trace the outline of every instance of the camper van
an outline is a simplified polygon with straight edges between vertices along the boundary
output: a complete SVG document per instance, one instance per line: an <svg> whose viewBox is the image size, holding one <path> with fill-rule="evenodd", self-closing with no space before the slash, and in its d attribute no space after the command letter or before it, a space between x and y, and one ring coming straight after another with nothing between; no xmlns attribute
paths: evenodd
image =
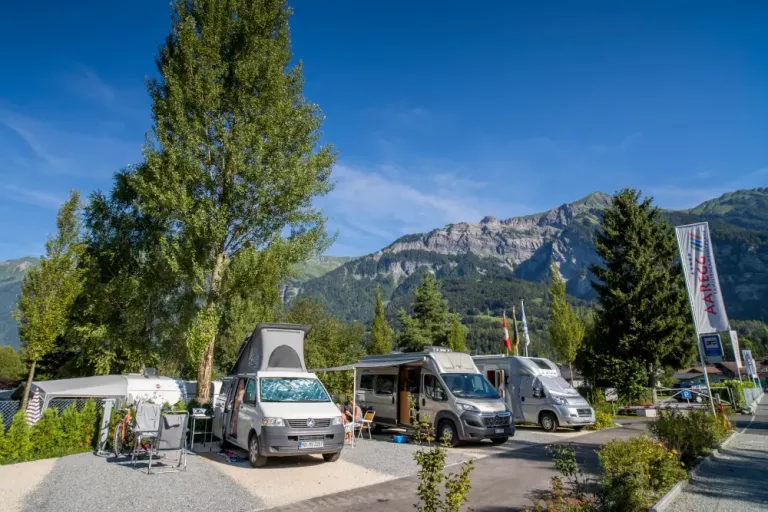
<svg viewBox="0 0 768 512"><path fill-rule="evenodd" d="M213 433L224 443L230 443L247 450L250 464L254 467L263 466L269 457L278 457L309 454L321 454L326 462L337 461L344 445L344 427L341 413L332 401L329 394L315 374L307 372L304 360L304 340L310 326L287 324L259 324L241 345L236 362L229 376L222 380L222 389L214 403Z"/></svg>
<svg viewBox="0 0 768 512"><path fill-rule="evenodd" d="M503 397L507 407L514 412L515 423L538 423L545 431L552 432L560 426L580 430L595 423L594 411L587 401L565 380L560 375L557 367L552 361L543 358L494 355L490 356L475 356L472 360Z"/></svg>
<svg viewBox="0 0 768 512"><path fill-rule="evenodd" d="M496 391L479 371L468 354L453 352L445 347L430 347L420 353L394 353L387 355L365 357L358 363L354 365L357 370L357 397L360 408L374 410L374 430L391 427L408 427L412 424L410 406L413 399L418 417L426 417L435 426L438 438L448 437L455 447L460 441L489 439L497 444L505 443L514 433L514 424L511 420L511 414Z"/></svg>

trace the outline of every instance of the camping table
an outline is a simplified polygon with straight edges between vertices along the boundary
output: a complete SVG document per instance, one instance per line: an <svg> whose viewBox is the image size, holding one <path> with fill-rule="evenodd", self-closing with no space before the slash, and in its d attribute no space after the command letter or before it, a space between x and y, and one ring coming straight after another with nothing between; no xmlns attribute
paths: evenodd
<svg viewBox="0 0 768 512"><path fill-rule="evenodd" d="M202 431L196 432L196 424L198 420L206 422L212 419L212 416L208 415L190 415L190 418L192 425L190 441L190 450L193 450L194 444L194 439L196 434L203 434L203 446L206 446L206 435L210 436L208 441L212 443L213 436L212 433L212 424L207 424L209 429L205 430L206 423L204 423L204 428Z"/></svg>

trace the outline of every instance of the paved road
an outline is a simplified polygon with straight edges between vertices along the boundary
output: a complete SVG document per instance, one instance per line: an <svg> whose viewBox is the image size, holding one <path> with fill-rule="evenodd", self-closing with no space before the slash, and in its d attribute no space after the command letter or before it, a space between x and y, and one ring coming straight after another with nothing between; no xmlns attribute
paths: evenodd
<svg viewBox="0 0 768 512"><path fill-rule="evenodd" d="M697 475L672 504L668 510L672 512L716 512L735 511L744 512L768 510L768 394L762 398L755 416L738 416L735 422L739 431L728 443L725 448L720 449L718 456L701 464Z"/></svg>
<svg viewBox="0 0 768 512"><path fill-rule="evenodd" d="M502 512L523 510L530 507L537 493L549 488L549 479L557 474L543 444L521 444L520 447L477 461L472 476L472 490L470 494L469 506L477 512ZM347 492L329 495L270 510L274 512L338 512L343 511L390 512L394 510L411 510L416 502L415 490L417 485L414 477L407 477ZM588 469L596 472L597 466L595 450L606 441L615 438L625 439L645 433L647 421L643 418L629 418L622 421L623 427L592 433L574 439L573 444L580 462L586 460Z"/></svg>

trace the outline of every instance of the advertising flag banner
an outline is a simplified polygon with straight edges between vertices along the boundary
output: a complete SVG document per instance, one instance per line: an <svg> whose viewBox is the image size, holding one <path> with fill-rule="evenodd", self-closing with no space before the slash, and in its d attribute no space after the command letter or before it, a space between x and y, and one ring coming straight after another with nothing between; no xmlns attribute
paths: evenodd
<svg viewBox="0 0 768 512"><path fill-rule="evenodd" d="M525 313L524 306L524 302L525 301L521 300L521 305L522 325L523 333L525 340L525 345L526 347L530 345L530 341L527 323Z"/></svg>
<svg viewBox="0 0 768 512"><path fill-rule="evenodd" d="M705 222L675 228L680 255L696 328L698 335L730 330L715 262L713 248L707 223Z"/></svg>
<svg viewBox="0 0 768 512"><path fill-rule="evenodd" d="M731 330L729 333L733 348L735 360L738 368L743 368L743 366L740 354L737 331Z"/></svg>
<svg viewBox="0 0 768 512"><path fill-rule="evenodd" d="M506 315L504 311L503 318L504 342L505 347L508 353L511 349L511 347L509 333L508 329Z"/></svg>
<svg viewBox="0 0 768 512"><path fill-rule="evenodd" d="M757 375L756 366L750 350L743 350L742 352L744 361L744 365L747 373L749 377L754 379Z"/></svg>

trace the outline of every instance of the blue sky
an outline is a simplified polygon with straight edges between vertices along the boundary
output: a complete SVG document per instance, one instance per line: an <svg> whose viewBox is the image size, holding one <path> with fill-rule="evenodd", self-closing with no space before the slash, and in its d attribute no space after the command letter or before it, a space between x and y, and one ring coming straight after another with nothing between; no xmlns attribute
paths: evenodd
<svg viewBox="0 0 768 512"><path fill-rule="evenodd" d="M375 251L402 234L425 231L456 221L477 221L487 214L502 218L549 209L597 190L611 192L626 186L641 188L666 208L686 208L729 190L768 185L768 31L764 30L768 7L764 2L634 2L569 2L349 1L294 0L293 53L305 63L306 96L320 105L325 115L324 138L338 148L340 159L333 173L339 184L331 195L317 201L340 236L328 254L357 255ZM88 193L96 189L109 190L113 172L140 159L140 146L151 123L144 78L155 73L154 56L169 28L168 1L140 0L124 3L86 1L65 3L45 0L33 3L3 2L0 9L0 127L0 260L42 253L45 236L54 229L56 209L72 187Z"/></svg>

